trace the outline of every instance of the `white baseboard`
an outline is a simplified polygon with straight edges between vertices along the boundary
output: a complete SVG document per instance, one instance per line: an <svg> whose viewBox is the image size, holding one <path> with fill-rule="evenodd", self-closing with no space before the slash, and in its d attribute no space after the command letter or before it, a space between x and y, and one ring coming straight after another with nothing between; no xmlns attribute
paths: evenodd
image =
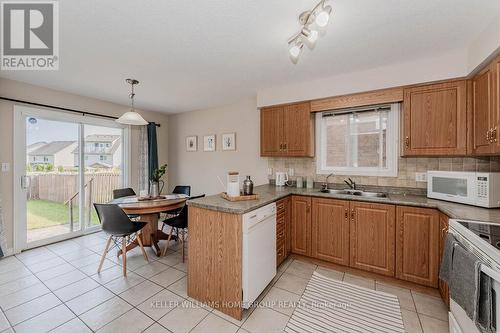
<svg viewBox="0 0 500 333"><path fill-rule="evenodd" d="M20 251L16 252L13 248L10 248L3 250L4 258L6 257L20 253Z"/></svg>

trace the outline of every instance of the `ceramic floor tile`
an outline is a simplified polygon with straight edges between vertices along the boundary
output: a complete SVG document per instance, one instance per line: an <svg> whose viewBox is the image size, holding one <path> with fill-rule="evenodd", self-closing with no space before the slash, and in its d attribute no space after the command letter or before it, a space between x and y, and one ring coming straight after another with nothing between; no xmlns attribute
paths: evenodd
<svg viewBox="0 0 500 333"><path fill-rule="evenodd" d="M2 332L7 329L10 328L10 324L5 316L1 310L0 312L0 332Z"/></svg>
<svg viewBox="0 0 500 333"><path fill-rule="evenodd" d="M26 320L36 316L43 312L44 312L61 304L61 302L56 296L51 293L47 294L27 302L5 311L5 314L11 324L12 325L16 325Z"/></svg>
<svg viewBox="0 0 500 333"><path fill-rule="evenodd" d="M155 323L152 325L147 329L142 333L169 333L171 332L157 323Z"/></svg>
<svg viewBox="0 0 500 333"><path fill-rule="evenodd" d="M77 270L74 270L56 277L48 280L44 282L47 287L53 291L59 289L86 278L86 275L81 272Z"/></svg>
<svg viewBox="0 0 500 333"><path fill-rule="evenodd" d="M55 258L58 256L44 247L39 247L41 248L38 248L27 251L21 253L16 255L17 258L25 264L28 265L38 263Z"/></svg>
<svg viewBox="0 0 500 333"><path fill-rule="evenodd" d="M353 275L346 273L343 280L344 282L359 286L370 289L375 289L375 280L371 279L369 279Z"/></svg>
<svg viewBox="0 0 500 333"><path fill-rule="evenodd" d="M87 256L95 255L96 254L92 251L88 249L84 248L79 248L78 250L68 253L66 253L62 255L60 255L60 257L69 262L75 260L80 259L78 258L83 258Z"/></svg>
<svg viewBox="0 0 500 333"><path fill-rule="evenodd" d="M126 333L131 333L142 332L147 328L155 322L143 313L136 309L132 309L116 319L106 325L96 332L103 333L113 333L117 332Z"/></svg>
<svg viewBox="0 0 500 333"><path fill-rule="evenodd" d="M322 267L318 267L316 270L316 272L328 278L334 279L335 280L342 281L344 277L344 272L339 271L327 268Z"/></svg>
<svg viewBox="0 0 500 333"><path fill-rule="evenodd" d="M150 280L166 288L186 275L185 274L185 273L179 270L172 268L168 268L168 269L150 278Z"/></svg>
<svg viewBox="0 0 500 333"><path fill-rule="evenodd" d="M123 275L105 284L104 286L111 291L116 294L119 294L133 287L138 284L143 282L145 279L142 277L134 273L130 272L129 272L125 278Z"/></svg>
<svg viewBox="0 0 500 333"><path fill-rule="evenodd" d="M98 287L79 296L65 303L73 312L75 312L78 316L101 304L113 298L115 295L111 292L103 287Z"/></svg>
<svg viewBox="0 0 500 333"><path fill-rule="evenodd" d="M167 289L182 297L186 298L188 297L187 292L187 275L176 282L170 285Z"/></svg>
<svg viewBox="0 0 500 333"><path fill-rule="evenodd" d="M78 268L94 264L97 271L97 268L101 258L98 254L92 254L87 256L78 258L71 261L69 261L69 263L77 268Z"/></svg>
<svg viewBox="0 0 500 333"><path fill-rule="evenodd" d="M52 333L90 333L92 332L79 318L75 318L71 320L58 327L51 331L49 332Z"/></svg>
<svg viewBox="0 0 500 333"><path fill-rule="evenodd" d="M177 306L181 305L184 300L185 299L167 290L164 290L154 295L137 306L138 309L147 315L155 320L158 320Z"/></svg>
<svg viewBox="0 0 500 333"><path fill-rule="evenodd" d="M230 322L239 327L241 327L246 320L247 320L250 315L255 309L256 308L252 307L248 309L243 309L242 318L241 320L238 320L216 309L212 310L212 313L220 317L225 320Z"/></svg>
<svg viewBox="0 0 500 333"><path fill-rule="evenodd" d="M282 332L286 325L288 321L289 317L273 310L268 308L257 308L249 317L245 322L242 327L243 329L247 330L252 333L275 333Z"/></svg>
<svg viewBox="0 0 500 333"><path fill-rule="evenodd" d="M51 291L41 283L36 284L31 286L24 289L8 295L8 297L4 297L0 298L0 307L5 311L9 309L24 303L41 296L46 294Z"/></svg>
<svg viewBox="0 0 500 333"><path fill-rule="evenodd" d="M129 253L127 253L127 269L133 271L143 266L148 264L148 263L143 256L142 253L140 254L133 255ZM118 264L122 265L122 259L120 256Z"/></svg>
<svg viewBox="0 0 500 333"><path fill-rule="evenodd" d="M134 273L135 273L144 277L145 278L149 278L162 272L166 270L166 269L170 267L158 261L154 261L135 270Z"/></svg>
<svg viewBox="0 0 500 333"><path fill-rule="evenodd" d="M164 288L150 281L147 280L127 290L118 295L123 299L134 306L136 306L159 292Z"/></svg>
<svg viewBox="0 0 500 333"><path fill-rule="evenodd" d="M62 301L66 302L74 298L84 294L100 286L97 282L87 277L87 278L81 280L54 291L54 294L59 297Z"/></svg>
<svg viewBox="0 0 500 333"><path fill-rule="evenodd" d="M309 279L312 275L317 266L313 264L304 262L302 261L294 260L288 267L285 271L286 273L291 274L298 276L302 278Z"/></svg>
<svg viewBox="0 0 500 333"><path fill-rule="evenodd" d="M295 275L289 274L285 272L282 275L275 284L275 287L277 287L288 291L296 294L301 295L305 289L306 286L308 282L308 279L304 279L299 277Z"/></svg>
<svg viewBox="0 0 500 333"><path fill-rule="evenodd" d="M174 266L173 266L174 268L183 272L187 273L187 260L183 261L185 262L181 262L177 264Z"/></svg>
<svg viewBox="0 0 500 333"><path fill-rule="evenodd" d="M293 261L293 259L289 258L287 258L278 268L278 272L282 272L281 273L285 271Z"/></svg>
<svg viewBox="0 0 500 333"><path fill-rule="evenodd" d="M0 272L0 285L6 284L28 276L32 276L33 274L25 267L21 267L15 269L8 272Z"/></svg>
<svg viewBox="0 0 500 333"><path fill-rule="evenodd" d="M67 263L63 264L59 265L42 271L34 274L40 279L40 280L45 281L72 271L76 270L76 268L71 265Z"/></svg>
<svg viewBox="0 0 500 333"><path fill-rule="evenodd" d="M85 266L79 267L78 269L89 276L91 276L97 273L97 271L99 264L100 263L96 262ZM113 268L117 266L117 264L116 264L110 260L106 259L103 264L101 271L102 272L109 269Z"/></svg>
<svg viewBox="0 0 500 333"><path fill-rule="evenodd" d="M28 275L28 276L21 278L15 280L5 284L1 285L0 286L0 297L6 296L7 295L24 289L40 282L40 281L36 276L32 275Z"/></svg>
<svg viewBox="0 0 500 333"><path fill-rule="evenodd" d="M170 266L174 266L181 262L182 261L182 257L180 253L169 251L168 251L166 255L166 256L160 258L158 261Z"/></svg>
<svg viewBox="0 0 500 333"><path fill-rule="evenodd" d="M405 332L410 333L422 333L422 330L419 318L417 313L415 312L402 309L401 312L405 329Z"/></svg>
<svg viewBox="0 0 500 333"><path fill-rule="evenodd" d="M115 279L123 276L123 271L121 266L115 265L109 269L103 270L99 273L94 273L96 274L91 275L91 278L101 284L105 284ZM97 271L97 267L96 270L94 271Z"/></svg>
<svg viewBox="0 0 500 333"><path fill-rule="evenodd" d="M418 293L412 291L412 294L416 308L416 309L419 314L423 314L440 320L447 321L448 317L448 310L441 298L426 295Z"/></svg>
<svg viewBox="0 0 500 333"><path fill-rule="evenodd" d="M296 305L300 301L300 296L291 292L281 289L274 287L270 289L270 290L260 303L260 306L268 307L288 316L291 316L294 310Z"/></svg>
<svg viewBox="0 0 500 333"><path fill-rule="evenodd" d="M56 257L51 259L44 261L26 265L32 272L36 274L36 273L52 268L66 263L67 262L63 259L59 257Z"/></svg>
<svg viewBox="0 0 500 333"><path fill-rule="evenodd" d="M79 317L87 326L89 326L92 330L96 331L99 329L130 310L132 306L123 300L118 297L114 297L96 307L93 308Z"/></svg>
<svg viewBox="0 0 500 333"><path fill-rule="evenodd" d="M424 333L448 333L449 331L449 325L447 321L440 320L435 318L420 314L419 313L419 318L422 326L423 332Z"/></svg>
<svg viewBox="0 0 500 333"><path fill-rule="evenodd" d="M0 262L0 272L5 273L24 267L24 264L18 259L14 256L9 256L11 257L3 258Z"/></svg>
<svg viewBox="0 0 500 333"><path fill-rule="evenodd" d="M28 333L47 332L61 325L75 317L73 313L64 305L60 305L56 307L28 320L23 322L16 326L14 326L14 330L18 333Z"/></svg>
<svg viewBox="0 0 500 333"><path fill-rule="evenodd" d="M413 300L412 295L410 290L394 286L383 284L376 282L376 290L388 293L397 296L400 304L401 308L404 309L415 312L416 310Z"/></svg>
<svg viewBox="0 0 500 333"><path fill-rule="evenodd" d="M229 322L214 314L210 314L202 320L191 332L194 333L204 333L208 332L227 333L234 333L238 331L239 327Z"/></svg>
<svg viewBox="0 0 500 333"><path fill-rule="evenodd" d="M184 301L183 303L168 313L158 321L162 326L175 333L182 333L189 332L209 314L209 311L194 305L188 301Z"/></svg>

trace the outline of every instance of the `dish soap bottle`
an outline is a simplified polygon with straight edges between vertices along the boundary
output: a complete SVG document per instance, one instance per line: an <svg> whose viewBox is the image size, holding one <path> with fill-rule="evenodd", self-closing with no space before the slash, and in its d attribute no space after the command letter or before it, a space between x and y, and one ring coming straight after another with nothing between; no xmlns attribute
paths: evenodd
<svg viewBox="0 0 500 333"><path fill-rule="evenodd" d="M243 195L252 195L253 193L253 182L250 178L250 176L246 176L246 178L243 182Z"/></svg>

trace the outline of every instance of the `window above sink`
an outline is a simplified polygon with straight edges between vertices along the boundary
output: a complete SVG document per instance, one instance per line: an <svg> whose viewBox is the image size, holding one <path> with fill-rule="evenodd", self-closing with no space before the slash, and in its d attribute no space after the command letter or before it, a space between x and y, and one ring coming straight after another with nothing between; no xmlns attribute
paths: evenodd
<svg viewBox="0 0 500 333"><path fill-rule="evenodd" d="M375 176L397 177L397 168L399 140L399 119L400 103L393 104L322 112L316 114L316 136L317 174L327 174L332 173L344 175Z"/></svg>

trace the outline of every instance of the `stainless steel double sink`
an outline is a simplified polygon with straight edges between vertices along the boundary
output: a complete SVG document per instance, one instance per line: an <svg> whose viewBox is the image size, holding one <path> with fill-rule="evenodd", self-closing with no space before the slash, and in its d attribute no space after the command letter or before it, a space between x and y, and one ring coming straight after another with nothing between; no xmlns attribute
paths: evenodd
<svg viewBox="0 0 500 333"><path fill-rule="evenodd" d="M382 192L373 192L357 190L347 189L339 190L341 189L321 189L320 192L323 193L349 195L367 197L376 197L383 198L387 197L387 194Z"/></svg>

